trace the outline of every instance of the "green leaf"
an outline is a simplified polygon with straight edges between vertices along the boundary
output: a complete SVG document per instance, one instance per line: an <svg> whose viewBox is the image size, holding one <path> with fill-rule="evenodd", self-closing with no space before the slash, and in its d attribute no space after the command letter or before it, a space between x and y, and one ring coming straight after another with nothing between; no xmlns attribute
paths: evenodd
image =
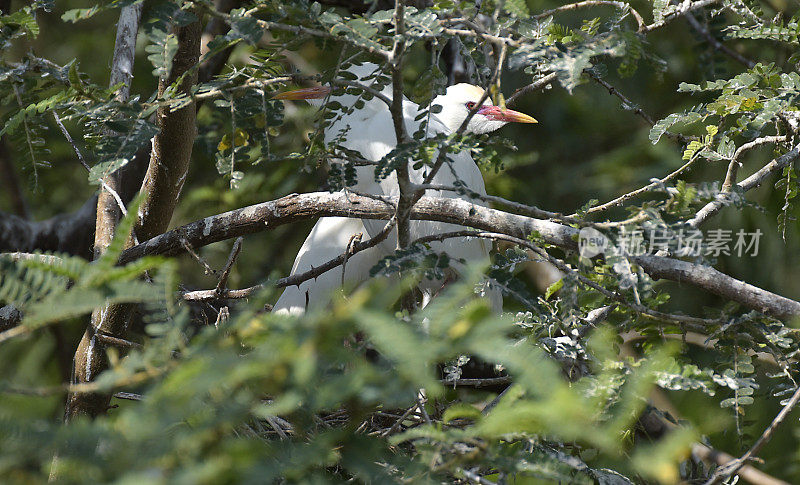
<svg viewBox="0 0 800 485"><path fill-rule="evenodd" d="M30 37L35 38L37 37L40 31L38 24L30 8L31 7L25 7L9 15L0 17L0 23L9 26L15 26L26 32Z"/></svg>
<svg viewBox="0 0 800 485"><path fill-rule="evenodd" d="M119 158L112 160L99 163L93 166L90 170L88 180L91 185L100 185L102 179L113 172L126 165L130 161L126 158Z"/></svg>
<svg viewBox="0 0 800 485"><path fill-rule="evenodd" d="M66 11L61 17L62 21L68 22L75 23L81 20L85 20L93 16L102 9L97 5L95 5L89 8L85 8L71 9Z"/></svg>
<svg viewBox="0 0 800 485"><path fill-rule="evenodd" d="M527 6L526 0L506 0L503 6L504 10L509 13L515 16L522 18L526 18L530 16L529 10Z"/></svg>
<svg viewBox="0 0 800 485"><path fill-rule="evenodd" d="M457 403L451 406L444 412L442 420L446 423L448 423L454 419L465 418L473 420L477 420L482 416L480 411L474 406L464 403Z"/></svg>
<svg viewBox="0 0 800 485"><path fill-rule="evenodd" d="M545 295L545 300L549 300L551 296L557 292L563 287L564 283L564 278L562 278L557 281L549 286L546 290Z"/></svg>
<svg viewBox="0 0 800 485"><path fill-rule="evenodd" d="M152 43L145 47L145 51L151 54L148 57L153 66L153 76L160 79L168 76L172 68L172 61L178 47L178 40L176 35L158 28L154 28L148 35Z"/></svg>

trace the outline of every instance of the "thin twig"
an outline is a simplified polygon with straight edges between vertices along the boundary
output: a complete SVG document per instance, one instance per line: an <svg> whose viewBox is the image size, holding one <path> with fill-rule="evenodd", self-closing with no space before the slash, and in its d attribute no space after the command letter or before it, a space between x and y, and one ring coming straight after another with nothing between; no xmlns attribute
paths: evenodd
<svg viewBox="0 0 800 485"><path fill-rule="evenodd" d="M460 387L478 388L489 387L511 384L512 380L511 377L503 376L504 377L488 378L475 378L453 379L451 380L443 379L439 382L446 386L452 386L453 388Z"/></svg>
<svg viewBox="0 0 800 485"><path fill-rule="evenodd" d="M506 106L513 106L521 97L544 88L557 79L557 73L552 72L534 82L516 90L506 101Z"/></svg>
<svg viewBox="0 0 800 485"><path fill-rule="evenodd" d="M428 425L432 425L432 421L425 408L425 403L427 403L427 398L424 389L422 389L417 393L416 400L418 409L423 418Z"/></svg>
<svg viewBox="0 0 800 485"><path fill-rule="evenodd" d="M622 101L624 109L633 111L634 114L639 116L647 122L652 127L655 123L653 118L649 115L640 107L634 103L616 88L591 70L583 71L594 81L604 87L611 95L615 96ZM698 138L694 136L688 136L673 132L665 131L663 135L685 144Z"/></svg>
<svg viewBox="0 0 800 485"><path fill-rule="evenodd" d="M727 169L726 176L720 191L721 193L729 192L736 181L738 169L742 164L739 160L744 153L758 147L763 145L783 142L788 140L789 136L766 136L741 145L735 152Z"/></svg>
<svg viewBox="0 0 800 485"><path fill-rule="evenodd" d="M726 453L709 447L700 443L694 443L692 446L692 454L696 457L706 462L713 463L720 466L725 465L736 458ZM765 473L750 465L746 464L739 470L739 476L749 483L756 485L790 485L789 483L775 478Z"/></svg>
<svg viewBox="0 0 800 485"><path fill-rule="evenodd" d="M465 193L474 199L478 199L487 202L494 202L506 206L514 212L532 217L578 224L582 223L582 220L571 218L561 213L553 212L541 209L534 206L523 204L497 196L485 195L472 191L465 187L458 187L434 184L428 184L426 185L419 185L418 188L426 190L449 191L461 193Z"/></svg>
<svg viewBox="0 0 800 485"><path fill-rule="evenodd" d="M105 334L101 333L97 333L95 336L97 340L106 344L121 348L130 349L142 349L143 347L141 344L124 339L115 337Z"/></svg>
<svg viewBox="0 0 800 485"><path fill-rule="evenodd" d="M396 218L391 218L381 231L375 236L364 242L354 241L343 254L317 267L313 267L307 271L282 278L276 281L274 286L279 288L297 285L314 278L342 264L356 253L371 248L386 239L395 225ZM205 301L219 299L236 299L247 298L269 286L265 284L260 284L248 288L237 290L224 289L220 291L216 289L191 291L182 293L182 298L187 301Z"/></svg>
<svg viewBox="0 0 800 485"><path fill-rule="evenodd" d="M713 485L725 480L738 472L740 468L758 454L763 447L770 439L776 430L792 410L800 401L800 387L799 387L771 423L765 430L753 446L741 457L717 469L712 477L704 485Z"/></svg>
<svg viewBox="0 0 800 485"><path fill-rule="evenodd" d="M402 66L405 48L405 39L404 0L395 0L395 7L393 21L395 28L395 38L391 54L390 62L392 78L392 102L390 110L395 136L396 146L408 141L408 136L405 125L403 106L403 83ZM403 162L396 169L397 182L399 190L399 198L395 214L397 221L397 249L403 248L408 245L410 237L410 228L409 217L411 208L415 201L409 171L408 162Z"/></svg>
<svg viewBox="0 0 800 485"><path fill-rule="evenodd" d="M382 438L388 436L396 430L402 423L419 405L419 403L416 403L406 410L401 417L397 419L394 423L386 432L382 434Z"/></svg>
<svg viewBox="0 0 800 485"><path fill-rule="evenodd" d="M333 79L329 82L335 85L347 87L353 87L361 90L368 93L384 102L390 109L392 105L392 100L390 99L381 92L369 86L359 82L341 79Z"/></svg>
<svg viewBox="0 0 800 485"><path fill-rule="evenodd" d="M199 255L185 238L182 238L180 242L186 251L199 263L204 267L205 274L217 274L217 271L215 270Z"/></svg>
<svg viewBox="0 0 800 485"><path fill-rule="evenodd" d="M749 69L751 69L755 66L755 62L734 51L723 44L718 40L704 27L700 23L694 16L692 13L685 16L685 17L690 26L702 36L703 36L710 45L715 49L730 57L743 65Z"/></svg>
<svg viewBox="0 0 800 485"><path fill-rule="evenodd" d="M631 192L622 195L606 203L592 207L586 212L589 214L604 211L613 207L620 205L628 200L644 193L648 192L657 187L659 187L670 181L685 171L693 165L699 157L700 151L699 149L688 161L676 170L662 178L656 180L645 186ZM576 217L578 214L573 214L569 217Z"/></svg>

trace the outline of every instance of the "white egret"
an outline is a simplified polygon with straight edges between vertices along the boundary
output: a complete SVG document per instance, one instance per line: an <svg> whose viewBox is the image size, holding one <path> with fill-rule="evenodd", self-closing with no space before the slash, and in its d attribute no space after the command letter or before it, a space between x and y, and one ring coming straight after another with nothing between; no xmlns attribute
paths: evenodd
<svg viewBox="0 0 800 485"><path fill-rule="evenodd" d="M360 109L338 119L325 132L326 143L334 140L344 130L348 131L341 146L359 152L364 159L378 162L396 146L391 112L383 101L373 98ZM369 278L369 270L380 258L393 252L394 245L389 237L386 242L352 256L344 272L339 267L297 287L287 288L276 303L274 312L301 313L308 307L324 303L321 297L343 283L356 285ZM365 232L374 237L384 227L385 221L338 218L322 218L308 236L296 258L291 274L308 270L344 253L354 234ZM435 98L432 104L441 106L441 111L430 115L426 131L428 135L450 134L456 131L483 94L482 88L466 84L459 84L448 88L446 93ZM481 196L486 194L481 172L468 152L448 154L448 161L429 182L438 185L454 186L458 182ZM465 131L478 134L492 132L510 122L536 123L529 115L493 106L488 98L470 121ZM455 260L486 261L491 246L486 240L457 238L431 244L432 250L446 253ZM399 191L395 172L376 184L371 167L358 167L356 191L398 197ZM464 229L457 225L428 221L411 221L409 230L412 240L424 236ZM329 87L317 87L283 93L275 97L282 99L307 99L317 104L331 92ZM414 133L422 122L417 120L420 110L416 104L404 99L404 120L408 133ZM420 283L425 303L442 288L444 282L427 280ZM427 191L428 196L460 198L479 205L486 205L479 199L449 191ZM375 65L368 64L349 69L363 81L378 69ZM412 183L421 184L428 174L430 166L409 170ZM487 289L486 294L495 309L501 309L502 299L498 289ZM354 95L331 97L345 106L356 101ZM391 99L391 89L387 86L381 92ZM456 273L460 272L460 262L455 261L453 266Z"/></svg>
<svg viewBox="0 0 800 485"><path fill-rule="evenodd" d="M478 86L462 83L448 87L445 94L436 96L430 106L438 106L442 109L431 116L426 131L429 137L439 134L449 135L456 132L471 111L483 96L484 90ZM448 160L429 182L434 185L453 187L459 184L479 196L486 195L484 181L479 168L468 151L446 154ZM487 98L468 123L464 131L468 133L481 134L493 132L510 122L537 123L535 119L525 114L496 106ZM492 244L483 238L453 238L429 244L434 252L444 252L454 259L451 266L456 273L461 273L461 263L457 260L462 259L467 262L486 261ZM409 225L410 239L414 240L424 236L463 230L463 226L433 221L411 221ZM452 191L428 190L426 196L463 199L477 205L486 206L485 202L468 194L462 194ZM444 282L436 280L424 280L419 284L423 294L423 305L442 288ZM396 197L401 195L395 172L380 182L382 194ZM432 167L423 166L417 169L409 168L409 179L414 184L423 184ZM490 301L493 308L500 311L502 303L502 295L498 289L484 287L484 294ZM378 221L365 220L363 224L372 237L383 227ZM437 160L438 150L430 159ZM410 124L407 116L406 123Z"/></svg>
<svg viewBox="0 0 800 485"><path fill-rule="evenodd" d="M395 147L395 138L393 130L383 130L383 126L392 127L391 115L385 102L375 97L365 102L362 108L340 115L324 131L324 144L336 143L344 148L358 152L366 161L377 162ZM369 277L369 271L385 253L374 247L355 254L348 262L343 275L342 268L335 268L314 279L285 289L272 310L277 313L302 314L306 309L323 303L330 292L344 284L358 285ZM291 274L305 272L345 253L353 235L368 235L362 220L337 217L325 217L318 221L306 239L296 257ZM322 106L324 97L349 109L360 97L350 94L333 94L330 86L318 86L279 93L273 99L292 100L306 100L314 106ZM382 189L374 179L374 168L370 165L356 166L356 184L350 189L361 193L380 194ZM359 83L372 87L376 76L380 74L379 66L371 63L350 66L346 71L355 75ZM404 98L405 111L416 113L419 106ZM385 97L392 98L391 86L378 89ZM382 227L386 221L374 221ZM340 159L332 163L345 164Z"/></svg>

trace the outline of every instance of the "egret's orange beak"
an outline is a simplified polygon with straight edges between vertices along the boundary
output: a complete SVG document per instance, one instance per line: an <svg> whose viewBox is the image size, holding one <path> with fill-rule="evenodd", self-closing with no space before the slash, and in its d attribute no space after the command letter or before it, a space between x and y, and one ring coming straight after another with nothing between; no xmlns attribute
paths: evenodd
<svg viewBox="0 0 800 485"><path fill-rule="evenodd" d="M331 92L331 88L327 86L318 86L314 87L306 88L282 92L272 96L273 99L288 100L321 99L325 97Z"/></svg>
<svg viewBox="0 0 800 485"><path fill-rule="evenodd" d="M477 113L483 115L492 120L507 122L530 123L538 123L538 121L529 115L517 111L501 108L500 106L488 105L480 108Z"/></svg>

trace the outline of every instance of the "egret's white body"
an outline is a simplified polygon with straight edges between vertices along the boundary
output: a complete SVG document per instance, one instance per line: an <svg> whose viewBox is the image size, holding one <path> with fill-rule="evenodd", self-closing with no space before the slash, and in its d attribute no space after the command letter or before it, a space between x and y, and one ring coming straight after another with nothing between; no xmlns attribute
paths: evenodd
<svg viewBox="0 0 800 485"><path fill-rule="evenodd" d="M376 246L357 253L349 259L345 269L336 268L300 285L285 289L274 308L273 312L297 314L324 303L330 292L344 284L354 286L368 279L370 270L382 257L394 253L396 237L395 233ZM364 159L378 162L396 146L393 122L387 104L374 97L360 109L338 119L325 131L325 143L337 140L342 130L347 130L342 146L359 152ZM301 247L292 269L292 275L306 271L343 254L354 235L375 236L384 228L385 221L328 217L319 220ZM419 106L404 98L403 107L406 129L409 134L416 132L422 123L427 122L426 131L429 136L454 133L483 93L483 89L467 84L448 87L446 94L436 97L431 105L441 105L441 112L418 120ZM486 195L482 174L469 153L447 153L450 163L445 163L429 183L454 187L458 181L477 194ZM448 254L453 261L451 269L460 274L462 261L469 262L487 262L492 243L480 238L453 238L431 244L431 250ZM536 122L532 118L512 111L502 112L503 119L499 119L499 111L487 100L481 110L487 114L476 114L465 130L474 133L489 133L511 121ZM395 172L379 182L375 182L373 166L363 166L356 169L358 181L353 189L359 192L398 197L399 189ZM464 226L430 221L411 221L409 225L411 240L434 234L463 230ZM442 288L444 281L425 280L420 283L424 304ZM485 202L455 192L428 190L425 196L459 198L484 207ZM498 289L485 286L484 294L498 312L502 308L502 295ZM417 169L409 168L411 183L422 184L431 169L427 165ZM349 69L361 79L372 74L378 66L367 64ZM344 106L354 103L356 96L344 95L334 99ZM381 93L391 99L391 89L387 86Z"/></svg>

